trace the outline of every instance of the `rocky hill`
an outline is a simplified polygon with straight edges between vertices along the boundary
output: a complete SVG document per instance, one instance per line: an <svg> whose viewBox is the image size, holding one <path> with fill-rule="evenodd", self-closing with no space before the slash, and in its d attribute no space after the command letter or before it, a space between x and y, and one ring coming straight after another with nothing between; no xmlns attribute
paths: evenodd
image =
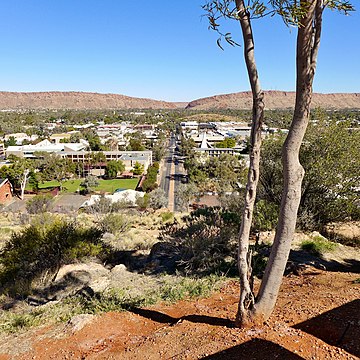
<svg viewBox="0 0 360 360"><path fill-rule="evenodd" d="M218 95L195 100L189 103L186 108L189 109L199 110L216 109L251 109L252 103L252 97L251 92L241 92L229 94ZM360 109L360 93L343 93L325 94L313 93L312 108L319 107L330 109ZM294 107L295 99L295 92L273 91L265 91L265 104L267 109L285 109Z"/></svg>
<svg viewBox="0 0 360 360"><path fill-rule="evenodd" d="M184 105L180 104L143 98L137 98L116 94L105 94L81 92L0 92L0 110L24 110L31 109L35 110L46 109L87 109L91 110L100 109L174 109L180 106L184 107Z"/></svg>
<svg viewBox="0 0 360 360"><path fill-rule="evenodd" d="M0 92L0 110L22 110L63 109L95 110L106 109L169 109L184 108L198 110L221 109L251 109L252 103L252 99L251 92L243 92L213 96L194 100L189 103L179 102L169 102L143 98L138 98L117 94L106 94L83 92L62 92L54 91L52 92ZM330 109L360 109L360 93L349 93L321 94L315 93L313 96L312 107L320 107ZM273 91L266 91L265 95L266 109L282 109L293 108L295 100L295 92Z"/></svg>

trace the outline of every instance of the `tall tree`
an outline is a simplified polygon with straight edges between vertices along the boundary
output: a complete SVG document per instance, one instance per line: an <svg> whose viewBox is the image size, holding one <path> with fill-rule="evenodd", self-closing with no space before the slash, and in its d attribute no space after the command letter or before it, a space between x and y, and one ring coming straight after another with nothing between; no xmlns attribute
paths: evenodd
<svg viewBox="0 0 360 360"><path fill-rule="evenodd" d="M24 194L27 181L28 181L29 175L33 167L32 163L28 160L23 158L19 158L15 156L10 156L9 159L14 162L8 167L1 168L4 170L2 176L6 176L12 184L14 189L20 188L20 194L19 196L22 201L24 198Z"/></svg>
<svg viewBox="0 0 360 360"><path fill-rule="evenodd" d="M296 57L296 99L292 122L282 152L283 176L283 191L278 224L274 242L259 292L255 298L249 277L248 235L250 231L255 193L258 177L259 161L254 161L254 145L251 141L251 160L257 168L250 167L240 234L238 260L240 276L241 291L236 322L237 326L243 326L264 321L269 317L275 305L294 234L298 209L301 197L301 185L304 174L304 170L299 161L299 151L309 120L313 81L316 69L317 57L321 36L323 11L327 7L348 13L354 9L347 0L290 0L250 1L246 7L243 0L213 0L204 6L209 15L210 27L218 31L221 36L218 45L222 37L231 44L235 44L229 33L223 35L219 30L218 20L222 17L236 19L240 22L244 41L245 58L248 68L255 65L255 60L247 57L254 49L253 38L251 28L251 12L256 17L261 17L267 14L279 14L286 23L298 27ZM249 40L251 46L246 51L246 45ZM253 97L258 92L252 87ZM252 129L257 130L253 122Z"/></svg>

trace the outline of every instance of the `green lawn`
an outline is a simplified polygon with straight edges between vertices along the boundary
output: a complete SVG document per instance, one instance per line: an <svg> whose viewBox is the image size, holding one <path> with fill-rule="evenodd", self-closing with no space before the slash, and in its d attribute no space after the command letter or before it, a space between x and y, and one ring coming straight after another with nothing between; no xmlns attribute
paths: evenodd
<svg viewBox="0 0 360 360"><path fill-rule="evenodd" d="M133 179L123 179L103 180L99 180L99 186L94 189L96 191L113 192L119 188L131 189L135 189L137 185L139 179L135 178ZM83 180L81 179L72 180L63 182L63 191L69 193L74 193L80 188L80 184ZM58 186L60 184L56 181L47 181L39 184L39 189Z"/></svg>

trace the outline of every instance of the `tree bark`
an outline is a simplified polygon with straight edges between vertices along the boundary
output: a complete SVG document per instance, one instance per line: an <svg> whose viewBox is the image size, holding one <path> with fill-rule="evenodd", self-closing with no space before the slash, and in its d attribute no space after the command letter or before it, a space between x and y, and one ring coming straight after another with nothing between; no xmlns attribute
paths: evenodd
<svg viewBox="0 0 360 360"><path fill-rule="evenodd" d="M21 192L20 197L21 200L24 200L24 194L27 181L30 171L29 169L25 169L23 173L23 177L20 183Z"/></svg>
<svg viewBox="0 0 360 360"><path fill-rule="evenodd" d="M254 43L253 34L251 26L250 16L244 5L244 0L236 0L236 5L243 36L244 48L244 56L253 97L252 120L250 143L250 164L248 174L245 196L245 202L242 214L242 218L238 241L238 266L240 278L240 297L236 319L236 326L247 326L251 321L251 317L249 312L253 307L255 300L252 287L250 282L251 266L249 258L249 239L257 188L259 179L260 150L261 146L261 130L264 113L264 95L260 83L254 53Z"/></svg>
<svg viewBox="0 0 360 360"><path fill-rule="evenodd" d="M301 197L301 185L304 174L304 170L299 161L299 150L308 125L312 92L312 85L315 73L318 49L320 41L323 6L323 0L301 0L300 4L306 12L302 19L298 29L297 42L297 75L295 108L293 118L288 135L282 149L283 177L284 177L282 198L278 224L275 237L270 256L255 304L252 311L252 317L256 323L265 321L270 315L274 308L282 280L295 230L298 209Z"/></svg>

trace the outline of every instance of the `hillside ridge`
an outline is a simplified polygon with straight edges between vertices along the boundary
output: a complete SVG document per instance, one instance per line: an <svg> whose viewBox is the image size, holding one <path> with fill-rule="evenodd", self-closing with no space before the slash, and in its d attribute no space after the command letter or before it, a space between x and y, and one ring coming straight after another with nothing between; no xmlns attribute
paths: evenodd
<svg viewBox="0 0 360 360"><path fill-rule="evenodd" d="M0 91L0 110L35 110L48 109L52 110L59 109L76 109L81 110L86 109L90 110L111 109L174 109L178 107L178 104L169 102L144 98L139 98L127 96L119 94L106 94L91 92L68 91L66 92L59 91L37 92L12 92Z"/></svg>
<svg viewBox="0 0 360 360"><path fill-rule="evenodd" d="M252 94L249 90L245 92L242 92L211 96L192 101L187 105L187 109L201 110L214 109L252 109ZM313 95L311 107L314 108L319 107L329 109L360 109L360 93L331 93L327 94L315 93ZM265 105L266 109L290 109L294 107L296 92L268 90L270 91L264 91L265 95Z"/></svg>
<svg viewBox="0 0 360 360"><path fill-rule="evenodd" d="M66 109L89 110L116 109L176 109L183 108L197 110L224 109L251 109L252 105L252 95L250 91L216 95L202 98L196 99L188 103L184 102L170 102L145 98L132 97L120 94L106 93L71 91L23 92L16 92L0 91L0 110L62 110ZM360 109L360 93L331 93L327 94L313 93L312 108L320 107L327 109ZM267 109L290 109L294 107L295 99L295 92L270 90L265 92L265 105Z"/></svg>

